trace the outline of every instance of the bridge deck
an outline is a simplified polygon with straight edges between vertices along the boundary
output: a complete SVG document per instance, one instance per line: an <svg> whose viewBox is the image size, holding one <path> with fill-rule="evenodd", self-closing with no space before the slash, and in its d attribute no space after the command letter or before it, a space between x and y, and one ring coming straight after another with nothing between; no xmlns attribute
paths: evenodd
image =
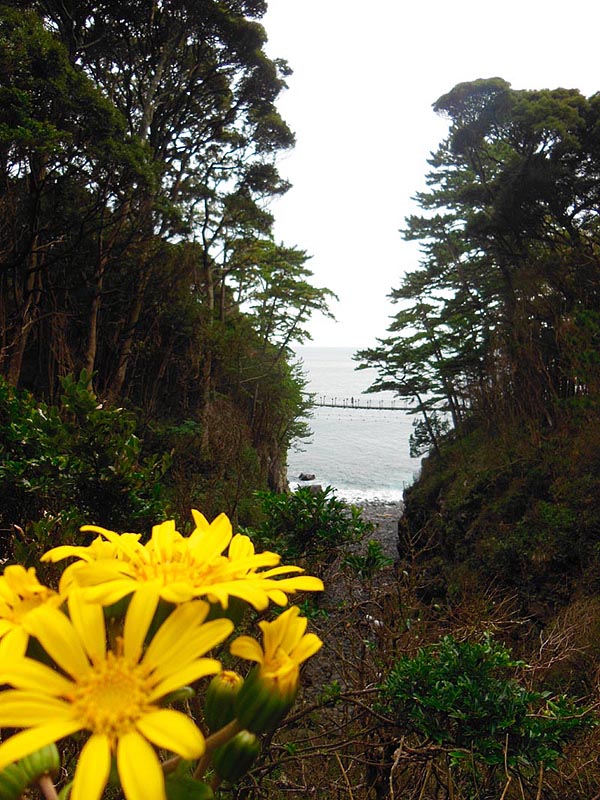
<svg viewBox="0 0 600 800"><path fill-rule="evenodd" d="M313 399L313 405L320 407L368 410L403 411L415 411L411 407L400 405L394 401L381 401L357 399L352 397L348 398L343 398L318 396Z"/></svg>

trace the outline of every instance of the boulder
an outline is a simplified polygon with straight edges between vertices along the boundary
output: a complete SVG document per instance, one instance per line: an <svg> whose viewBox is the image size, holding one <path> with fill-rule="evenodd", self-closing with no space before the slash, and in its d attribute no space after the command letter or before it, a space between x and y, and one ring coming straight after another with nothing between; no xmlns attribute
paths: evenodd
<svg viewBox="0 0 600 800"><path fill-rule="evenodd" d="M298 477L299 480L304 481L310 481L315 480L315 474L302 472Z"/></svg>

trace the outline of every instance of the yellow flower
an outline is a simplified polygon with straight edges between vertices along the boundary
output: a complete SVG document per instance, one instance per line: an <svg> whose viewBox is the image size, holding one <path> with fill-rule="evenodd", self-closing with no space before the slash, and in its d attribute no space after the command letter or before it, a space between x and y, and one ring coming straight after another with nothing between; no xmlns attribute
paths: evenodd
<svg viewBox="0 0 600 800"><path fill-rule="evenodd" d="M29 625L31 618L31 612L39 607L47 604L56 608L62 603L62 598L54 591L46 587L39 582L34 568L25 569L22 565L12 565L5 568L4 572L0 579L0 634L2 653L21 655L25 653L31 631Z"/></svg>
<svg viewBox="0 0 600 800"><path fill-rule="evenodd" d="M258 666L258 676L263 683L268 683L273 691L285 696L295 696L298 684L300 665L322 647L322 641L313 633L306 634L307 619L299 616L300 611L297 606L292 606L271 622L263 621L259 623L263 636L263 648L254 638L244 635L238 637L231 644L230 651L235 656L256 662Z"/></svg>
<svg viewBox="0 0 600 800"><path fill-rule="evenodd" d="M229 596L241 598L258 610L265 610L270 600L281 605L287 604L287 594L299 591L322 591L323 585L319 579L307 576L281 578L285 573L303 572L296 566L278 566L280 557L272 552L255 553L254 546L247 536L239 535L233 536L230 520L222 513L210 525L202 514L193 510L196 527L189 537L184 537L177 531L173 519L154 526L150 541L144 546L134 534L120 534L93 526L85 526L81 529L96 532L115 548L113 556L107 558L98 549L82 554L82 548L60 547L45 554L42 560L57 561L69 556L86 559L69 566L63 574L60 589L65 593L75 584L85 588L86 599L109 606L129 594L142 592L149 607L155 608L160 598L170 603L182 603L202 596L227 608Z"/></svg>
<svg viewBox="0 0 600 800"><path fill-rule="evenodd" d="M6 658L0 666L0 681L15 688L0 692L0 727L24 728L0 744L0 769L48 744L80 731L91 732L80 753L70 800L99 800L109 777L111 758L115 754L120 781L127 800L165 800L164 777L159 760L152 745L174 752L186 759L196 759L204 753L204 739L198 728L184 713L161 707L161 699L173 691L202 677L220 671L220 662L202 656L226 638L233 628L231 621L222 619L204 623L209 606L200 600L176 608L158 630L144 651L144 642L153 616L143 603L132 601L126 614L123 633L114 650L107 650L103 612L100 606L84 602L80 592L73 590L69 597L69 618L56 608L40 607L32 616L32 631L60 671L27 657Z"/></svg>

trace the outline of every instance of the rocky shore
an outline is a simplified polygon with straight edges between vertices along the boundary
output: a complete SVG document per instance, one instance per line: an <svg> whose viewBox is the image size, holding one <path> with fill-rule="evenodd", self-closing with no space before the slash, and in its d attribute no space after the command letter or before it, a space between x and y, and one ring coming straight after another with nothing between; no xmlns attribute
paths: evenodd
<svg viewBox="0 0 600 800"><path fill-rule="evenodd" d="M379 542L385 555L396 560L398 555L397 545L398 541L398 524L403 512L403 502L366 501L356 504L362 510L363 518L374 524L375 528L373 534L369 537Z"/></svg>

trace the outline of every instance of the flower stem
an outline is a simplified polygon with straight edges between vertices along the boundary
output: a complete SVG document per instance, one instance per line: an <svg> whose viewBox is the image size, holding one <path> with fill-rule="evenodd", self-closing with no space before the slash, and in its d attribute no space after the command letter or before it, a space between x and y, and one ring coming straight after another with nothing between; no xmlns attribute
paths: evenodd
<svg viewBox="0 0 600 800"><path fill-rule="evenodd" d="M49 775L45 774L40 776L38 780L38 784L43 795L46 800L58 800L58 796L53 782Z"/></svg>
<svg viewBox="0 0 600 800"><path fill-rule="evenodd" d="M194 772L194 778L201 779L209 765L211 760L211 755L213 751L227 742L237 734L241 730L241 726L236 718L206 739L206 749L204 754L200 760Z"/></svg>

